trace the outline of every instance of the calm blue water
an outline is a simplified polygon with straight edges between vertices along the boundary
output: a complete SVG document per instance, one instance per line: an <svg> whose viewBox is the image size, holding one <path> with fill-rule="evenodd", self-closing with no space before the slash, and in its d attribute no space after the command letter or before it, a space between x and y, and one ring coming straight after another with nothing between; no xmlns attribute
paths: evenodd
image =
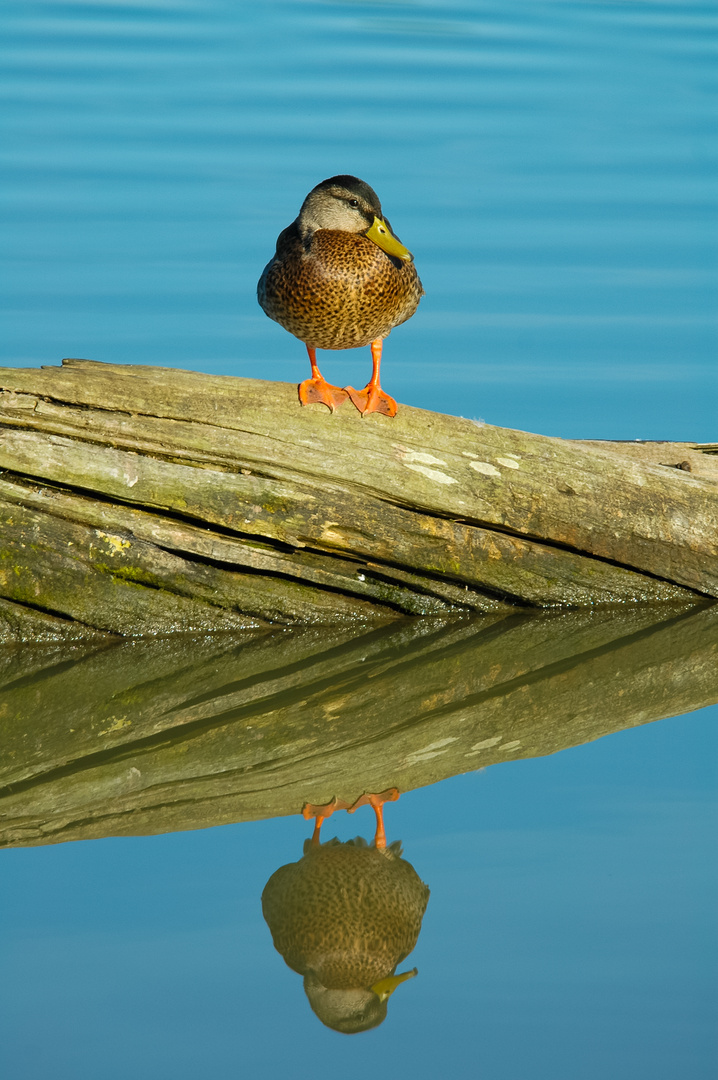
<svg viewBox="0 0 718 1080"><path fill-rule="evenodd" d="M261 313L254 296L256 279L308 189L333 172L354 172L374 185L399 236L413 250L427 293L418 314L386 343L383 384L399 401L561 436L716 440L715 92L718 12L714 3L483 2L421 3L48 2L5 0L0 15L5 283L1 363L32 366L74 356L297 381L308 374L303 347ZM396 991L383 1027L352 1039L324 1030L310 1012L298 978L274 951L258 905L262 887L278 865L299 858L308 827L299 817L154 838L84 842L1 854L0 1073L9 1080L195 1080L199 1077L356 1075L369 1068L402 1080L448 1075L495 1080L712 1080L716 1073L716 711L715 707L545 758L500 766L405 795L387 810L387 827L433 892L413 958L421 975ZM368 351L320 356L328 379L358 385L370 369ZM370 834L371 816L332 819L328 835Z"/></svg>
<svg viewBox="0 0 718 1080"><path fill-rule="evenodd" d="M308 374L304 348L259 311L253 290L280 229L293 219L306 192L322 178L340 172L358 173L376 188L397 232L414 252L428 294L414 320L393 334L385 350L385 385L400 401L545 433L589 437L716 440L718 387L716 375L716 66L718 13L714 2L579 2L531 0L378 3L270 1L256 5L217 0L80 2L5 0L0 15L6 274L1 362L8 364L56 363L63 356L159 364L296 381ZM328 378L357 385L371 365L367 351L321 356Z"/></svg>
<svg viewBox="0 0 718 1080"><path fill-rule="evenodd" d="M714 1080L718 1063L716 898L718 889L715 854L718 706L628 731L553 756L501 765L403 795L385 814L389 841L401 837L405 854L432 891L418 946L402 970L416 963L420 976L395 991L383 1026L352 1038L325 1029L311 1013L300 980L274 950L259 907L261 890L276 867L299 858L309 827L300 816L160 837L92 841L2 852L0 916L2 949L0 1071L5 1080L190 1080L244 1076L295 1077L382 1075L407 1080L451 1076L492 1080ZM367 808L354 816L336 815L324 825L324 837L370 835L374 819Z"/></svg>

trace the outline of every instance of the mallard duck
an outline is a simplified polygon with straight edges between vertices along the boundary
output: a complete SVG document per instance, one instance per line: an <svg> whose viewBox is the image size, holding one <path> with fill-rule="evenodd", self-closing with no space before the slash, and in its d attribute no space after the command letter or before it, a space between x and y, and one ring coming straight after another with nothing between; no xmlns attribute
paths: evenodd
<svg viewBox="0 0 718 1080"><path fill-rule="evenodd" d="M304 977L304 988L313 1011L324 1024L346 1034L356 1033L378 1026L386 1016L388 999L398 985L417 974L416 968L396 975L396 967L415 947L430 892L409 862L402 858L398 840L387 847L380 807L386 796L396 799L398 792L364 796L351 807L337 800L320 807L305 807L305 817L316 816L317 825L311 840L305 841L303 859L279 868L268 881L262 896L263 913L275 945L289 967ZM371 846L361 836L344 844L336 839L320 843L321 822L337 808L355 809L368 801L377 813L377 833Z"/></svg>
<svg viewBox="0 0 718 1080"><path fill-rule="evenodd" d="M258 284L258 300L265 313L306 344L311 366L311 377L299 385L300 403L321 402L332 411L349 397L362 415L375 412L394 417L398 408L395 401L380 388L380 369L383 339L398 325L412 317L424 292L410 253L393 232L382 212L379 198L370 186L355 176L340 175L322 181L306 197L296 220L279 234L275 255L265 268ZM316 349L347 349L371 345L373 368L371 379L363 390L335 387L325 381L316 364Z"/></svg>

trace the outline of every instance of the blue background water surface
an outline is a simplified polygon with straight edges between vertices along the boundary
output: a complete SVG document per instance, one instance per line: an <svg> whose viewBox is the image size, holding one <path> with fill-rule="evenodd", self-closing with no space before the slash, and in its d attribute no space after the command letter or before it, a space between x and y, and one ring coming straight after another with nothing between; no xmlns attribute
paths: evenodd
<svg viewBox="0 0 718 1080"><path fill-rule="evenodd" d="M427 294L415 319L393 334L385 350L386 387L401 401L549 434L586 437L716 440L718 385L716 378L716 67L718 12L714 3L580 2L525 0L390 3L156 0L70 3L4 0L1 32L5 57L0 75L4 122L7 278L1 362L15 364L55 363L67 355L116 362L142 362L298 381L308 368L303 347L264 316L255 302L255 283L281 229L295 217L305 193L326 175L354 172L375 186L396 231L414 252ZM329 378L358 385L370 362L367 351L321 356Z"/></svg>
<svg viewBox="0 0 718 1080"><path fill-rule="evenodd" d="M392 334L385 350L384 384L400 401L541 432L574 437L716 439L715 96L718 11L713 3L512 1L482 3L128 2L5 0L0 15L5 275L1 363L31 365L77 356L297 381L308 373L303 348L256 307L255 280L309 187L334 172L354 172L374 185L398 234L413 249L427 294L415 319ZM387 824L433 892L414 961L421 976L396 991L383 1027L352 1039L327 1031L311 1015L300 984L272 948L258 905L263 884L278 865L298 857L308 827L298 818L147 839L97 841L2 853L0 1072L10 1080L194 1080L198 1077L359 1075L367 1070L414 1080L450 1074L499 1080L712 1080L716 1073L716 707L547 758L501 766L403 796L387 813ZM370 365L367 351L322 356L322 369L334 382L360 384ZM362 823L337 817L334 832L352 836Z"/></svg>
<svg viewBox="0 0 718 1080"><path fill-rule="evenodd" d="M260 911L260 892L277 866L298 859L310 827L299 817L159 837L94 841L2 852L2 951L0 1071L7 1080L187 1080L252 1076L296 1077L380 1075L412 1080L448 1076L502 1080L714 1080L718 1058L718 944L716 926L718 879L715 854L718 706L625 732L555 756L498 766L406 794L385 810L389 840L401 837L406 856L432 890L418 946L400 971L416 963L420 975L394 993L383 1026L353 1038L328 1031L311 1013L299 978L275 952ZM372 835L373 815L367 809L354 816L336 815L324 826L324 836Z"/></svg>

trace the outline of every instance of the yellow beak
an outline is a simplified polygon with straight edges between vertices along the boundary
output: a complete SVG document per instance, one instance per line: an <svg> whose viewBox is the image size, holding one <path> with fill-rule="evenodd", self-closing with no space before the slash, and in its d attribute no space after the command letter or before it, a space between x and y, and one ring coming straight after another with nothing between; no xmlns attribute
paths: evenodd
<svg viewBox="0 0 718 1080"><path fill-rule="evenodd" d="M408 262L414 261L411 253L394 235L385 221L376 217L365 235L389 255Z"/></svg>
<svg viewBox="0 0 718 1080"><path fill-rule="evenodd" d="M379 997L382 1002L386 1000L394 991L398 985L418 974L418 969L416 968L401 974L390 976L380 980L371 987L372 991Z"/></svg>

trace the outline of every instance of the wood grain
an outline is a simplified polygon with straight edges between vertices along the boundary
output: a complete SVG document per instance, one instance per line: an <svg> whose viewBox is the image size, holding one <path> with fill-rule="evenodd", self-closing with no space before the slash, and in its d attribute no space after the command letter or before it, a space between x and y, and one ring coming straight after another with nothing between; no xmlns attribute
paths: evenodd
<svg viewBox="0 0 718 1080"><path fill-rule="evenodd" d="M65 361L62 367L0 370L0 640L54 639L303 624L377 623L405 614L431 616L642 602L694 602L718 596L718 457L688 444L583 443L529 434L402 406L394 421L378 415L362 419L349 403L332 415L322 406L299 407L295 386L157 368Z"/></svg>
<svg viewBox="0 0 718 1080"><path fill-rule="evenodd" d="M552 753L637 725L718 702L718 604L688 611L666 604L583 611L483 616L465 620L405 619L372 628L316 627L130 641L7 647L0 651L0 717L3 727L3 754L0 763L0 845L19 846L105 836L154 833L299 813L304 802L324 803L336 795L351 803L362 793L396 786L404 792L482 767Z"/></svg>

